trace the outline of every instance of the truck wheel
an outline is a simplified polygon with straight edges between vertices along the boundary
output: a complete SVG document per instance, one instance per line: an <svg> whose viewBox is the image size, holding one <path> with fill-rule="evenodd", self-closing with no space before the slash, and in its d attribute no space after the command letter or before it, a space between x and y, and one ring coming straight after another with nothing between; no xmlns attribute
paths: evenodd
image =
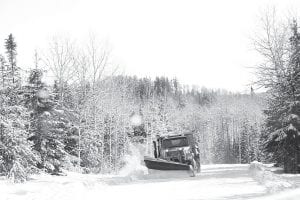
<svg viewBox="0 0 300 200"><path fill-rule="evenodd" d="M196 159L197 173L200 173L201 171L201 166L200 159Z"/></svg>
<svg viewBox="0 0 300 200"><path fill-rule="evenodd" d="M197 165L195 160L193 159L192 159L190 167L191 177L195 177L196 175Z"/></svg>
<svg viewBox="0 0 300 200"><path fill-rule="evenodd" d="M190 170L189 168L189 173L191 177L195 177L196 175L194 167L191 165L189 165Z"/></svg>

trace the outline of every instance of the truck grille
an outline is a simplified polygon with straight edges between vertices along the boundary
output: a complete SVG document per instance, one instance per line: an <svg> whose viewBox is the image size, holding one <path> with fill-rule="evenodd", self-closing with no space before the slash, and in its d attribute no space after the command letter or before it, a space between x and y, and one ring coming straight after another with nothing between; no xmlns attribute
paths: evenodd
<svg viewBox="0 0 300 200"><path fill-rule="evenodd" d="M168 151L170 152L166 152L167 157L180 157L180 152L178 151Z"/></svg>
<svg viewBox="0 0 300 200"><path fill-rule="evenodd" d="M183 154L182 156L183 152L181 151L168 151L170 152L166 152L166 157L170 160L176 162L182 162L183 160Z"/></svg>

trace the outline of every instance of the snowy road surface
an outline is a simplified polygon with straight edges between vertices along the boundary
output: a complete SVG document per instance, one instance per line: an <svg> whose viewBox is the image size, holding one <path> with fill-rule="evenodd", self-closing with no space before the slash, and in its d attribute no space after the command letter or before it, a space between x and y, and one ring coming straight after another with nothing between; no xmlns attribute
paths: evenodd
<svg viewBox="0 0 300 200"><path fill-rule="evenodd" d="M102 177L95 175L86 175L74 173L68 173L68 176L60 176L40 175L33 177L33 179L23 184L11 184L4 180L0 180L0 199L3 200L57 200L78 199L83 200L106 199L157 200L163 199L178 200L195 200L226 199L230 200L243 199L249 199L261 197L267 194L267 190L265 186L259 183L252 178L248 169L250 165L207 165L202 167L202 172L196 177L189 177L182 174L179 176L174 176L174 174L164 174L164 176L150 175L144 175L138 174L125 177L116 176L106 177Z"/></svg>

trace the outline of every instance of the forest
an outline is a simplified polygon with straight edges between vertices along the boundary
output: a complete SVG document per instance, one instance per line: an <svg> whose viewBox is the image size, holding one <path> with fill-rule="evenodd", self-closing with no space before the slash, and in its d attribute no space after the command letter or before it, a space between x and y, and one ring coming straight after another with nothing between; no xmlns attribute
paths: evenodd
<svg viewBox="0 0 300 200"><path fill-rule="evenodd" d="M34 66L27 68L18 65L18 42L12 33L4 40L3 47L6 53L0 57L0 175L6 176L17 182L27 180L31 174L42 171L55 175L62 174L62 169L78 171L84 173L117 173L125 164L124 157L131 153L130 144L136 140L143 144L148 155L153 154L152 140L158 134L172 134L190 132L195 134L200 147L201 163L249 163L253 161L272 162L283 165L286 172L298 173L299 153L299 144L300 52L300 37L296 20L287 23L276 28L271 18L265 18L265 35L255 41L256 49L266 60L257 69L258 80L255 84L265 88L267 92L256 92L250 85L248 93L240 93L181 84L177 78L158 76L156 78L122 75L114 64L109 50L92 36L86 45L81 46L67 38L54 38L43 52L36 51L34 55ZM47 74L51 74L51 81L45 79Z"/></svg>

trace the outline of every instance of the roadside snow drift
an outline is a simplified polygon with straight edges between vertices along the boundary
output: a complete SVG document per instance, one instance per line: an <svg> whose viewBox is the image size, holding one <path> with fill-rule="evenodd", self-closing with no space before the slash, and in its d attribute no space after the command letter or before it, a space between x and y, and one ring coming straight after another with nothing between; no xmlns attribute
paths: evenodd
<svg viewBox="0 0 300 200"><path fill-rule="evenodd" d="M277 193L272 195L261 197L253 199L254 200L299 200L300 198L300 188L296 188L298 189L289 189L282 192Z"/></svg>
<svg viewBox="0 0 300 200"><path fill-rule="evenodd" d="M269 192L273 193L274 192L278 192L288 188L293 188L296 186L291 182L286 180L266 169L266 167L261 163L256 161L251 163L249 168L251 174L255 180L266 187L268 191Z"/></svg>

